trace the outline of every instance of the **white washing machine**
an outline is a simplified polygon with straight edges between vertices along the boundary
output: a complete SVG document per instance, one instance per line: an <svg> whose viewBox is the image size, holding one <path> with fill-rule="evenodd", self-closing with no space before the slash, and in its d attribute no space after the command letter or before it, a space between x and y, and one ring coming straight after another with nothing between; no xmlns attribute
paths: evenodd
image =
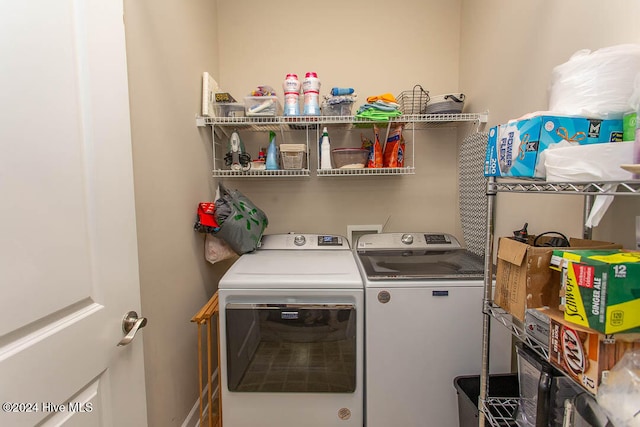
<svg viewBox="0 0 640 427"><path fill-rule="evenodd" d="M353 426L363 427L363 404L364 298L363 284L352 250L343 236L304 234L265 235L257 251L240 256L219 282L220 321L220 364L223 426L231 427L303 425L307 427Z"/></svg>
<svg viewBox="0 0 640 427"><path fill-rule="evenodd" d="M360 236L355 249L359 266L365 283L366 351L365 372L366 427L387 427L391 426L414 427L458 427L457 395L453 382L458 375L479 375L481 371L482 341L483 259L463 249L455 237L444 233L413 232L409 233L385 233ZM510 372L510 332L497 324L492 330L492 372Z"/></svg>

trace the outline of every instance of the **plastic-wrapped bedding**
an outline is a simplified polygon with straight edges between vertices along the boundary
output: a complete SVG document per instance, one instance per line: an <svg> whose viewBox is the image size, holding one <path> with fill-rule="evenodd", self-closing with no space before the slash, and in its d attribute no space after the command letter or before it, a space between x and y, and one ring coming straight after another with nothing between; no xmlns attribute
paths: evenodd
<svg viewBox="0 0 640 427"><path fill-rule="evenodd" d="M633 90L635 77L640 71L640 44L624 44L603 48L592 52L588 50L581 50L573 54L569 60L553 69L549 95L549 110L557 114L578 115L591 118L608 119L620 119L630 108L629 101Z"/></svg>

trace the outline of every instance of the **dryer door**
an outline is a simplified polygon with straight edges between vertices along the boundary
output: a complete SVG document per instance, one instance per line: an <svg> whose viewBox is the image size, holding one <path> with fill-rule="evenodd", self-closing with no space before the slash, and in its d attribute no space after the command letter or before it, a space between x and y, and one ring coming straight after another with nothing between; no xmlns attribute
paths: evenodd
<svg viewBox="0 0 640 427"><path fill-rule="evenodd" d="M230 303L225 306L226 318L227 359L228 385L230 391L245 392L316 392L353 393L356 388L356 307L352 304L276 304Z"/></svg>

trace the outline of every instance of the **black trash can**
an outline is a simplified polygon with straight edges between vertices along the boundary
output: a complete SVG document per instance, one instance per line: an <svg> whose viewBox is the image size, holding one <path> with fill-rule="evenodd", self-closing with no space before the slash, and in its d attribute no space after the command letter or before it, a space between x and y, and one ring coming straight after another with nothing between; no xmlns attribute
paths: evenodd
<svg viewBox="0 0 640 427"><path fill-rule="evenodd" d="M478 403L478 399L480 392L480 375L472 376L459 376L454 379L454 385L457 391L458 399L459 427L477 427L479 414ZM499 374L489 375L489 397L508 397L517 398L519 394L518 378L516 373L511 374Z"/></svg>

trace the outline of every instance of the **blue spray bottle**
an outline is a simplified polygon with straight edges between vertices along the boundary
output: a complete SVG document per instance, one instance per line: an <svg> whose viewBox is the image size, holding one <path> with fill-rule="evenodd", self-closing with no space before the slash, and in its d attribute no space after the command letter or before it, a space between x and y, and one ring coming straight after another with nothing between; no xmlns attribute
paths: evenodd
<svg viewBox="0 0 640 427"><path fill-rule="evenodd" d="M265 166L266 170L279 170L278 164L277 157L277 149L275 141L276 133L270 130L269 134L270 138L270 142L267 151L266 163Z"/></svg>

